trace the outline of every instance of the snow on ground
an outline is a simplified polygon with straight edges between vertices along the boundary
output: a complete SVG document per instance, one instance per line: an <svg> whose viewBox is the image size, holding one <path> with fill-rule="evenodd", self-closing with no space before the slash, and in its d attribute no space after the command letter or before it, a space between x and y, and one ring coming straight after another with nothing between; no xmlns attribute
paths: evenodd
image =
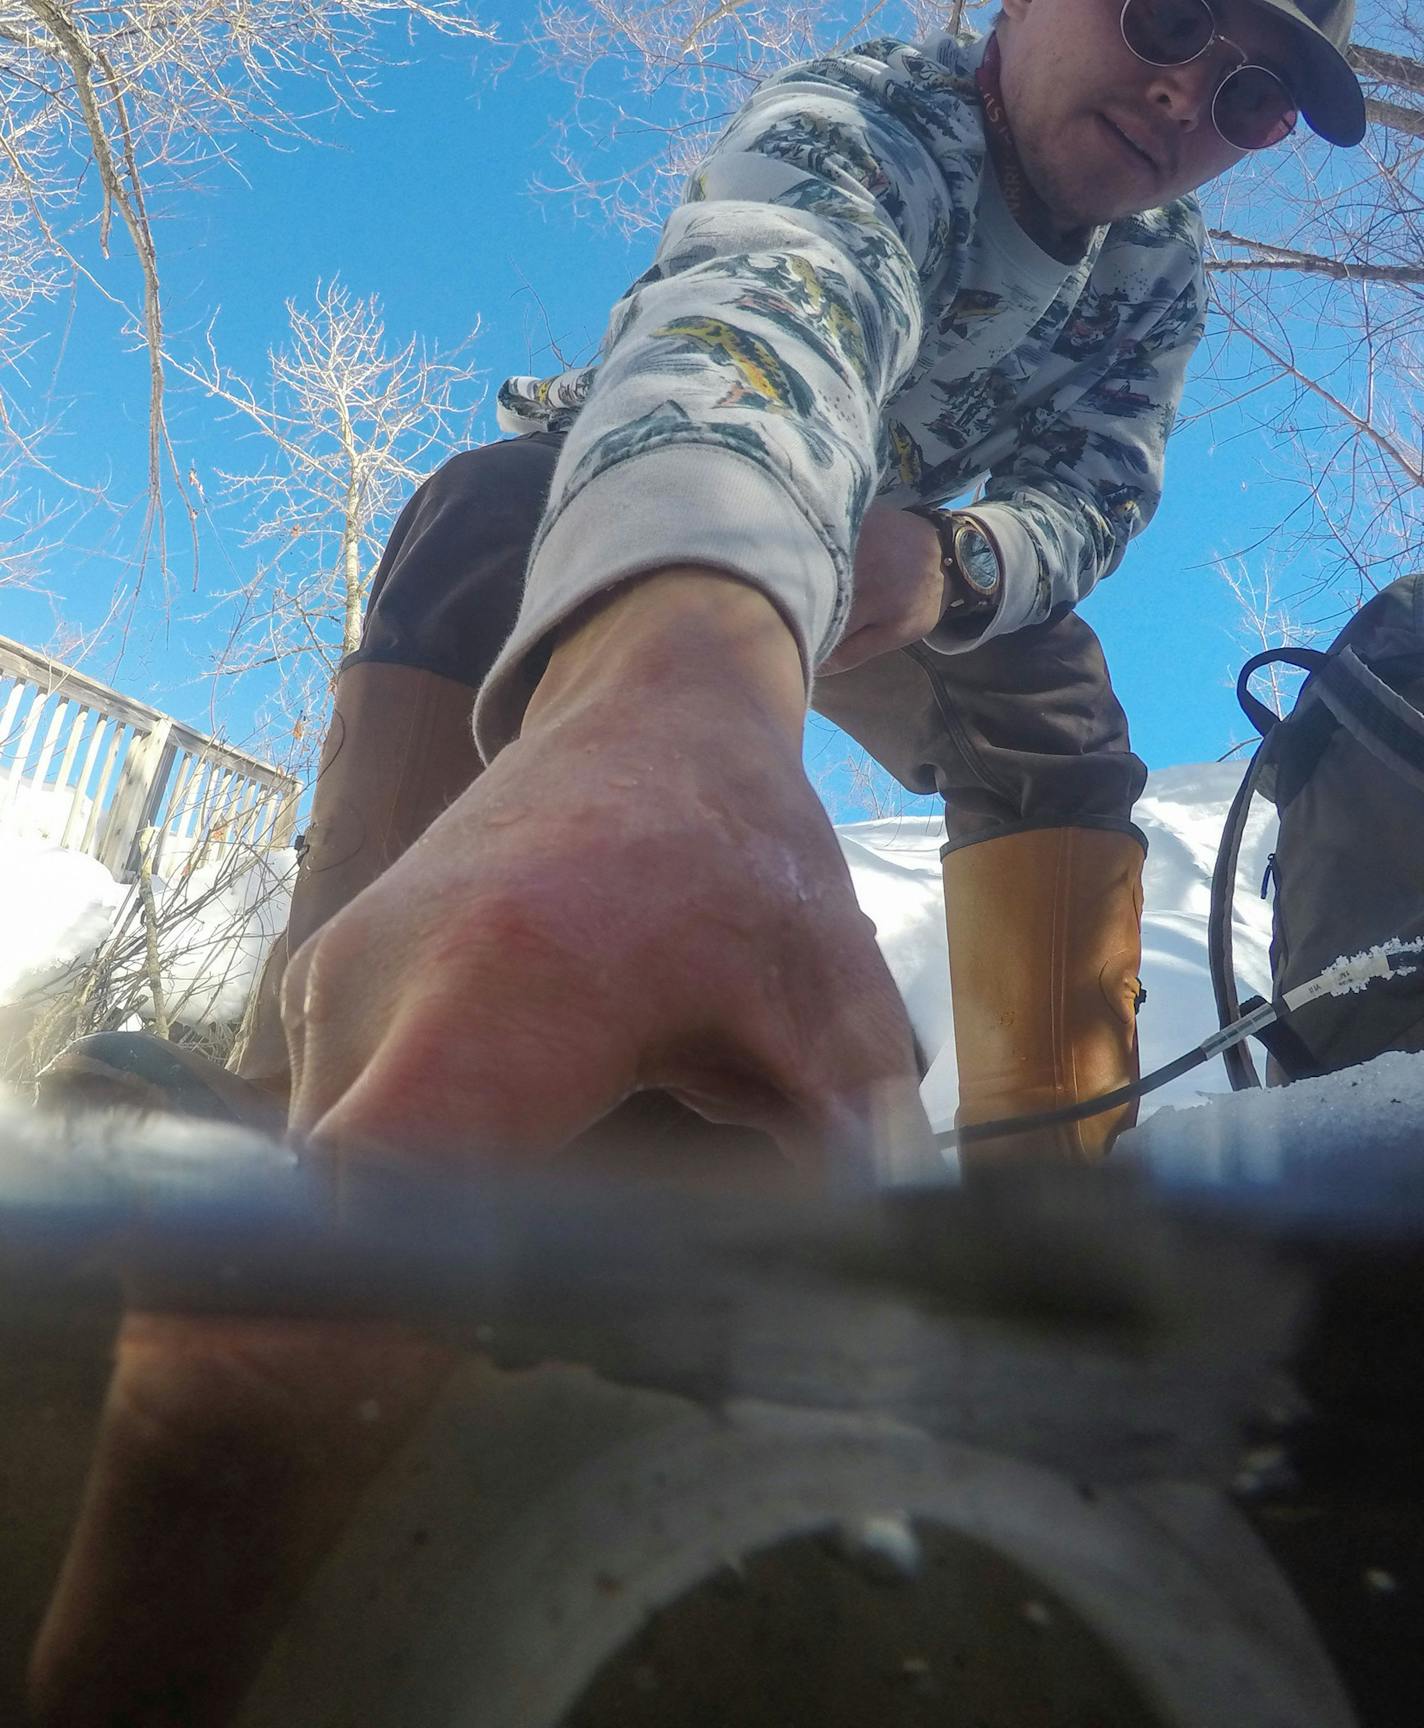
<svg viewBox="0 0 1424 1728"><path fill-rule="evenodd" d="M62 790L52 784L37 785L29 778L13 784L7 784L0 805L0 843L16 844L21 843L58 845L72 815L77 833L81 837L92 813L92 800L81 798L76 806L74 793L67 788Z"/></svg>
<svg viewBox="0 0 1424 1728"><path fill-rule="evenodd" d="M0 830L0 1051L24 1038L38 1013L76 978L80 965L92 959L110 936L122 931L130 976L142 963L142 929L133 887L122 886L98 860L54 844L41 824ZM160 936L165 1002L172 1019L191 1026L237 1022L267 948L284 923L296 855L289 849L249 860L222 854L190 866L179 849L163 862L153 885Z"/></svg>
<svg viewBox="0 0 1424 1728"><path fill-rule="evenodd" d="M1206 954L1210 875L1225 815L1242 770L1237 764L1162 769L1152 776L1135 815L1151 843L1146 871L1143 976L1149 995L1140 1020L1144 1072L1200 1042L1216 1025ZM861 904L872 921L930 1067L923 1094L936 1127L949 1126L957 1097L939 852L943 831L938 817L904 816L841 826L840 837ZM173 1018L190 1025L237 1020L268 943L283 925L294 859L288 851L234 873L230 860L188 864L178 853L162 858L156 894L161 921L175 932L165 939L165 992ZM94 859L57 847L52 812L40 803L21 803L0 833L0 1011L34 1000L98 948L130 897ZM1258 799L1245 844L1236 909L1236 946L1243 994L1267 984L1270 907L1256 893L1274 830L1274 812ZM1219 1058L1144 1101L1143 1113L1230 1089Z"/></svg>
<svg viewBox="0 0 1424 1728"><path fill-rule="evenodd" d="M229 855L198 863L189 870L168 874L157 901L161 921L174 920L175 938L167 947L164 983L171 1015L186 1025L232 1024L240 1020L250 992L270 944L284 927L297 861L294 849L271 850L238 869Z"/></svg>
<svg viewBox="0 0 1424 1728"><path fill-rule="evenodd" d="M1215 1098L1199 1108L1161 1110L1118 1142L1119 1155L1143 1159L1161 1183L1239 1211L1265 1209L1278 1224L1288 1217L1341 1228L1364 1222L1375 1235L1392 1230L1417 1234L1424 1211L1424 1166L1419 1125L1424 1118L1424 1053L1389 1052L1368 1063L1320 1078Z"/></svg>

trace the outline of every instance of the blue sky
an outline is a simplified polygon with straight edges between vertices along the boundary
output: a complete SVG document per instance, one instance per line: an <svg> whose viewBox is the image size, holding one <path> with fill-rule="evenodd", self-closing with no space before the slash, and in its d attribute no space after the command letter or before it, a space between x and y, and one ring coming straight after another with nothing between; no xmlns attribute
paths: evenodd
<svg viewBox="0 0 1424 1728"><path fill-rule="evenodd" d="M393 342L418 331L433 347L453 343L480 319L477 359L492 390L508 372L552 370L547 331L572 360L592 354L610 304L648 261L654 235L623 236L562 198L534 196L532 182L552 173L552 126L570 105L566 86L518 61L496 77L494 52L422 36L409 64L382 72L375 112L315 121L326 146L237 141L237 173L213 165L201 186L158 204L170 336L196 342L211 319L224 363L260 378L267 348L285 338L285 300L311 301L317 281L337 276L357 294L379 293ZM1236 410L1182 429L1170 451L1167 495L1157 521L1083 610L1102 637L1139 751L1153 767L1217 757L1244 733L1229 685L1242 658L1236 605L1209 560L1262 534L1296 496L1269 478L1275 452ZM69 327L53 398L68 405L54 458L67 473L90 478L110 467L130 497L140 491L145 381L141 356L115 341L115 317L90 294L63 310ZM216 629L207 595L245 555L232 543L205 546L196 595L181 559L170 619L160 618L161 587L153 575L115 683L201 726L211 703L204 674ZM102 617L116 581L99 524L87 523L54 560L48 581L55 600L0 591L0 632L42 645L51 638L57 615L79 624ZM227 428L196 398L175 393L170 404L175 435L207 484L224 461L237 464ZM241 738L255 689L223 708L230 734ZM104 277L131 294L134 272L117 247ZM53 347L30 367L37 384L49 378ZM810 756L823 764L836 748L813 734Z"/></svg>

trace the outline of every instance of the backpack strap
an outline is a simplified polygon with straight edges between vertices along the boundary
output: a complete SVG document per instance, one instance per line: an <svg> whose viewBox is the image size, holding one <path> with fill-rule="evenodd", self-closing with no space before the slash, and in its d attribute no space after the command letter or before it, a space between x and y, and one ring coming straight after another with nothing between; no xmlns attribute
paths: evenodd
<svg viewBox="0 0 1424 1728"><path fill-rule="evenodd" d="M1266 737L1280 721L1280 717L1249 690L1249 681L1255 672L1271 664L1283 663L1314 673L1322 669L1330 657L1320 650L1279 648L1262 651L1255 655L1241 668L1236 687L1238 699L1244 712L1262 738Z"/></svg>
<svg viewBox="0 0 1424 1728"><path fill-rule="evenodd" d="M1270 664L1285 663L1315 673L1328 657L1318 650L1282 648L1259 652L1244 665L1237 679L1237 700L1262 738L1229 808L1215 862L1211 884L1207 947L1211 980L1220 1024L1223 1028L1237 1020L1242 1012L1235 977L1233 947L1233 906L1240 851L1252 799L1271 752L1267 744L1281 717L1251 693L1249 683L1255 672ZM1259 1088L1262 1084L1247 1045L1238 1042L1221 1052L1233 1091Z"/></svg>
<svg viewBox="0 0 1424 1728"><path fill-rule="evenodd" d="M1302 1079L1323 1077L1328 1071L1317 1059L1299 1035L1283 1020L1277 1019L1270 1024L1256 1029L1254 1035L1265 1048L1290 1083ZM1254 994L1241 1003L1242 1014L1248 1014L1265 1005L1265 998Z"/></svg>
<svg viewBox="0 0 1424 1728"><path fill-rule="evenodd" d="M1249 765L1229 809L1212 876L1208 930L1208 961L1220 1024L1224 1029L1242 1015L1234 971L1232 914L1240 851L1249 809L1270 749L1264 737ZM1245 1043L1236 1043L1221 1052L1233 1091L1257 1088L1262 1084ZM1258 704L1273 726L1277 718L1264 704ZM1243 678L1267 657L1258 656Z"/></svg>

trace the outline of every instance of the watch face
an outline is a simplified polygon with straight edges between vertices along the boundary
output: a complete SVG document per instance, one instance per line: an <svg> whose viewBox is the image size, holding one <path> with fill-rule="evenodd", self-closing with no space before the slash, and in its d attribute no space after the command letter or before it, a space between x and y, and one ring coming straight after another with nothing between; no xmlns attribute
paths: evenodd
<svg viewBox="0 0 1424 1728"><path fill-rule="evenodd" d="M953 543L955 563L970 585L981 595L988 596L996 592L1000 579L999 560L994 547L982 530L973 522L964 522L956 529Z"/></svg>

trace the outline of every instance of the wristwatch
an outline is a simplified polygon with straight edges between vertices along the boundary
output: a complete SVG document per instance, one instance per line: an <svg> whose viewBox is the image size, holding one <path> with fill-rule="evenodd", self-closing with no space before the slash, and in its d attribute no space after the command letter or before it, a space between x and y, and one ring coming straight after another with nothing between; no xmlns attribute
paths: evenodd
<svg viewBox="0 0 1424 1728"><path fill-rule="evenodd" d="M1002 559L991 532L970 512L945 510L935 507L920 507L914 512L923 516L935 526L939 536L945 589L945 612L958 619L990 612L997 606L1003 581Z"/></svg>

